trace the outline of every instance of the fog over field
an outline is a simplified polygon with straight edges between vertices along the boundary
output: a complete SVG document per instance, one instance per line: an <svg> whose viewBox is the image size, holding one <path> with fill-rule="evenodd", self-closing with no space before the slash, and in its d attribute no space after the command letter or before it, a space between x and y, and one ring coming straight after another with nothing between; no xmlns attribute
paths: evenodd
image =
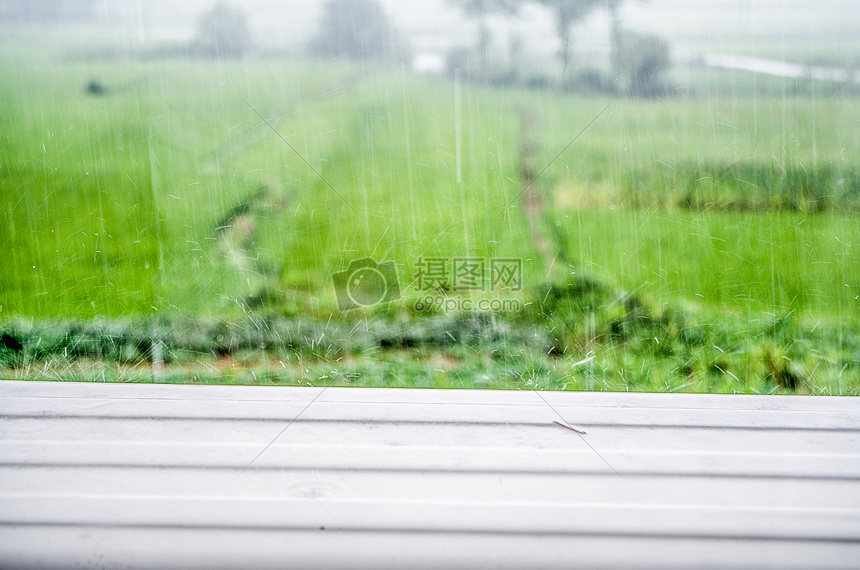
<svg viewBox="0 0 860 570"><path fill-rule="evenodd" d="M675 55L682 58L708 51L721 51L770 57L804 58L804 52L814 52L813 59L823 51L835 51L837 57L860 60L860 42L855 31L860 27L860 8L854 0L633 0L622 7L622 21L627 28L659 34L673 43ZM193 36L196 19L213 3L208 0L177 2L170 0L96 0L94 10L97 29L85 25L86 31L143 42L168 39L185 40ZM450 0L381 0L380 4L417 51L445 51L453 46L473 43L476 33L476 23L465 18ZM320 15L322 0L246 0L236 3L248 16L257 43L264 48L276 47L299 51L312 35ZM528 5L514 18L489 17L489 25L499 37L521 36L528 39L529 48L536 55L550 54L557 48L551 16L546 10ZM586 57L605 58L609 49L606 15L601 11L577 28L575 48ZM69 22L63 22L62 27L69 29Z"/></svg>

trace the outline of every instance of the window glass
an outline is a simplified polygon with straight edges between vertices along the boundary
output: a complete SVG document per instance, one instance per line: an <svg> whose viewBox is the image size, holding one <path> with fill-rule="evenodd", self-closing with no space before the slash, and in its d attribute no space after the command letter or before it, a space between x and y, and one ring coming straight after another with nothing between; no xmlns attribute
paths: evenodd
<svg viewBox="0 0 860 570"><path fill-rule="evenodd" d="M196 383L857 395L860 384L860 23L853 1L747 0L356 0L209 2L66 0L5 0L0 6L0 376L5 378Z"/></svg>

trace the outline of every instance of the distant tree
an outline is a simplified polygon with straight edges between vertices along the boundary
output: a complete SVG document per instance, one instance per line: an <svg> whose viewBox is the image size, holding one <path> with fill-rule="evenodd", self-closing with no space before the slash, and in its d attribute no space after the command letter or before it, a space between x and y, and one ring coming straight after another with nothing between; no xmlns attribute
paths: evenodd
<svg viewBox="0 0 860 570"><path fill-rule="evenodd" d="M212 57L241 57L247 53L252 45L251 36L245 15L239 8L225 2L218 2L200 17L198 24L197 36L194 47L200 54Z"/></svg>
<svg viewBox="0 0 860 570"><path fill-rule="evenodd" d="M474 18L478 21L478 42L477 49L480 61L479 63L480 73L486 75L489 70L489 51L493 40L487 21L489 15L495 13L511 17L519 12L524 0L449 0L459 8L468 16Z"/></svg>
<svg viewBox="0 0 860 570"><path fill-rule="evenodd" d="M664 94L667 90L666 85L665 75L671 66L671 50L668 42L660 37L619 30L616 47L613 51L613 66L617 73L626 80L629 94L635 97L652 97Z"/></svg>
<svg viewBox="0 0 860 570"><path fill-rule="evenodd" d="M610 26L610 43L613 54L618 46L621 33L621 26L620 9L624 1L625 0L606 0L605 7L609 14Z"/></svg>
<svg viewBox="0 0 860 570"><path fill-rule="evenodd" d="M325 57L347 57L351 59L384 59L405 60L408 51L382 8L376 0L328 0L323 9L323 13L316 36L309 43L309 50L312 54Z"/></svg>
<svg viewBox="0 0 860 570"><path fill-rule="evenodd" d="M621 41L623 37L623 27L621 21L620 9L626 0L605 0L605 7L609 16L609 29L611 52L611 58L614 62L618 56L618 52L621 48ZM647 0L638 0L640 3L647 2Z"/></svg>
<svg viewBox="0 0 860 570"><path fill-rule="evenodd" d="M546 7L552 11L555 19L556 31L561 44L558 56L562 66L562 77L564 78L570 65L573 39L572 34L572 26L585 18L595 9L605 4L605 0L535 0L540 4Z"/></svg>

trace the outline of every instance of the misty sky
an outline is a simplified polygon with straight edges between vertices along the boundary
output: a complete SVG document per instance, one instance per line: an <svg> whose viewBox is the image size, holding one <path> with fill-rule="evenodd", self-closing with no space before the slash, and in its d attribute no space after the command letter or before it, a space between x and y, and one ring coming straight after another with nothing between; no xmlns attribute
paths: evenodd
<svg viewBox="0 0 860 570"><path fill-rule="evenodd" d="M836 51L843 42L854 44L849 49L859 52L853 36L860 25L860 3L853 0L725 0L628 0L623 17L625 25L629 28L658 33L671 41L676 56L693 55L725 46L730 51L733 43L751 44L749 37L754 36L771 48L777 44L831 43ZM196 18L215 0L99 0L99 19L105 34L146 42L189 39L193 35ZM447 0L379 0L392 19L417 50L443 53L452 46L471 44L474 40L475 23L468 20ZM233 2L247 12L258 43L299 51L314 29L324 0L245 0ZM556 49L552 21L543 9L530 7L518 18L507 20L495 17L491 24L500 45L513 35L521 36L534 54L549 55ZM576 32L576 50L585 57L603 54L608 50L605 15L600 12Z"/></svg>

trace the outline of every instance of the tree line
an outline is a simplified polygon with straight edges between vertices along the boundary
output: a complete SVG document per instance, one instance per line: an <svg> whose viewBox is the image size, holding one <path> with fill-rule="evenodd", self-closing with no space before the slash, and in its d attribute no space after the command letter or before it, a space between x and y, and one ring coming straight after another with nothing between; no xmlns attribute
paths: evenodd
<svg viewBox="0 0 860 570"><path fill-rule="evenodd" d="M482 69L489 68L487 52L490 41L490 34L487 22L488 17L495 14L510 18L518 16L525 5L542 6L552 14L559 46L557 56L561 69L561 85L569 83L569 75L574 59L573 45L576 26L596 11L605 10L609 15L612 71L615 77L623 80L624 85L620 88L635 96L657 96L666 92L665 75L671 65L670 46L664 39L656 36L637 33L624 28L621 21L620 10L625 0L448 0L456 5L468 16L477 20L479 24L478 50ZM609 79L593 69L585 71L579 78L582 83L596 91L615 91L619 89Z"/></svg>
<svg viewBox="0 0 860 570"><path fill-rule="evenodd" d="M622 27L620 12L624 0L448 0L465 14L478 22L477 46L455 49L449 55L449 67L457 67L467 79L489 82L513 81L517 72L511 64L507 73L493 73L488 51L492 40L487 20L492 14L510 18L517 17L526 5L539 5L552 13L559 46L557 57L561 70L557 83L563 87L576 83L591 91L624 92L634 96L656 96L666 93L665 75L670 66L670 47L666 41L656 36L637 33ZM313 55L359 59L375 58L408 60L410 51L376 0L327 0L318 29L308 48ZM575 77L569 76L574 63L574 35L576 26L597 10L606 10L610 16L611 76L594 69L585 70Z"/></svg>
<svg viewBox="0 0 860 570"><path fill-rule="evenodd" d="M475 46L454 48L449 54L448 65L468 80L491 83L513 82L521 79L513 62L502 72L493 69L489 49L492 42L487 19L494 14L513 19L528 5L540 6L552 13L559 46L557 56L561 76L555 79L543 78L537 86L557 85L593 91L617 93L625 92L636 97L658 96L666 92L665 75L670 66L670 46L665 40L656 36L637 33L624 28L621 22L620 11L625 0L449 0L467 16L478 22L478 38ZM316 32L306 46L312 56L329 58L372 59L408 62L412 56L409 45L398 32L377 0L329 0L324 4ZM251 44L248 27L240 10L220 1L201 18L195 48L198 52L219 57L240 56L248 50ZM576 26L595 12L604 9L609 15L609 36L611 48L611 70L608 74L592 67L572 74L575 62L574 43Z"/></svg>

